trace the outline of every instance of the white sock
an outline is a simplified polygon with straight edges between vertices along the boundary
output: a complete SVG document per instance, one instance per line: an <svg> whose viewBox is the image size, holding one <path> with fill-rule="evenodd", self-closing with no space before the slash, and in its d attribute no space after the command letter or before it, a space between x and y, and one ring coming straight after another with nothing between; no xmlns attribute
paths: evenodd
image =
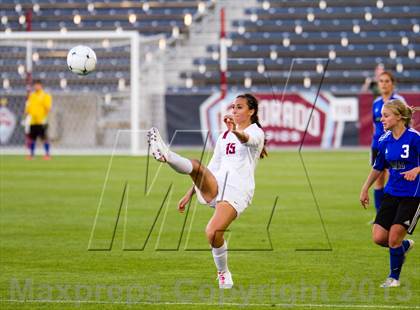
<svg viewBox="0 0 420 310"><path fill-rule="evenodd" d="M224 272L228 271L227 260L227 244L225 240L224 243L221 247L217 248L212 248L212 252L214 260L216 266L218 271L223 272Z"/></svg>
<svg viewBox="0 0 420 310"><path fill-rule="evenodd" d="M192 172L193 168L192 162L188 159L181 156L176 153L169 151L168 158L167 162L174 170L180 173L185 174L189 174Z"/></svg>

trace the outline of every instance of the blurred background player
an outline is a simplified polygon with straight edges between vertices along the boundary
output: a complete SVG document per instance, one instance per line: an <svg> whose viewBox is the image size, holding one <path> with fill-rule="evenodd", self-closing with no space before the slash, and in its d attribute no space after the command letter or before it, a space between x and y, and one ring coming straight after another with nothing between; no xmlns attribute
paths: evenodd
<svg viewBox="0 0 420 310"><path fill-rule="evenodd" d="M375 98L380 95L379 87L378 85L379 77L385 70L385 66L381 63L375 67L374 76L373 78L369 77L366 78L363 86L362 87L362 92L366 92L369 91L373 94Z"/></svg>
<svg viewBox="0 0 420 310"><path fill-rule="evenodd" d="M52 106L52 98L50 94L44 91L41 79L33 81L33 87L34 91L30 94L25 107L25 120L30 124L29 129L29 137L28 146L30 150L30 155L26 158L33 159L35 152L37 137L41 138L44 144L45 154L43 158L47 160L50 159L50 145L48 140L47 131L48 123L47 125L48 116Z"/></svg>
<svg viewBox="0 0 420 310"><path fill-rule="evenodd" d="M395 79L392 73L388 71L382 71L378 76L378 88L380 96L375 99L373 103L372 109L372 113L374 128L374 133L372 138L371 147L371 165L373 166L378 152L378 148L379 138L383 135L384 131L383 125L381 121L382 114L381 113L383 105L390 100L394 99L398 99L405 102L405 99L401 96L395 93L394 94L395 83ZM379 209L384 195L384 188L386 179L388 174L385 169L377 179L374 186L374 204L377 213Z"/></svg>
<svg viewBox="0 0 420 310"><path fill-rule="evenodd" d="M189 174L195 185L186 193L179 203L178 208L182 213L195 192L200 203L210 205L216 209L206 228L207 239L211 247L214 260L218 272L219 288L230 289L233 285L232 277L227 264L227 244L224 238L224 233L230 225L248 206L252 199L255 187L254 174L258 159L263 157L267 154L265 150L265 136L258 119L258 100L250 94L238 95L233 104L233 116L225 116L224 121L228 130L218 137L213 156L207 168L196 160L190 160L170 151L166 146L155 128L149 129L149 142L153 156L159 161L166 162L176 171L183 174Z"/></svg>
<svg viewBox="0 0 420 310"><path fill-rule="evenodd" d="M362 188L360 196L360 202L365 208L369 203L368 191L372 184L378 179L385 168L389 169L390 175L385 190L385 195L380 209L375 219L372 232L372 238L376 244L389 248L390 260L390 274L381 287L396 287L401 285L399 279L406 253L415 245L413 240L404 240L407 233L412 235L420 215L420 194L419 185L420 179L418 175L420 171L419 163L420 155L420 136L418 132L410 127L413 111L407 104L400 100L391 100L384 104L381 119L384 129L388 131L379 140L378 151L373 168Z"/></svg>

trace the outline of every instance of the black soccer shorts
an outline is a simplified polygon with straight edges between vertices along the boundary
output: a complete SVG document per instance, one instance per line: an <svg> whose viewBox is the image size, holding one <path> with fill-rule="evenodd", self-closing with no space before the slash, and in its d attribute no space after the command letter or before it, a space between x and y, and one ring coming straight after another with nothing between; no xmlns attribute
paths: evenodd
<svg viewBox="0 0 420 310"><path fill-rule="evenodd" d="M44 140L48 139L47 138L47 125L31 125L29 135L31 139L35 141L37 137L39 137Z"/></svg>
<svg viewBox="0 0 420 310"><path fill-rule="evenodd" d="M375 224L377 224L389 231L392 225L397 224L404 226L407 230L407 234L412 234L415 228L420 216L420 197L398 197L385 194L379 211L375 219Z"/></svg>

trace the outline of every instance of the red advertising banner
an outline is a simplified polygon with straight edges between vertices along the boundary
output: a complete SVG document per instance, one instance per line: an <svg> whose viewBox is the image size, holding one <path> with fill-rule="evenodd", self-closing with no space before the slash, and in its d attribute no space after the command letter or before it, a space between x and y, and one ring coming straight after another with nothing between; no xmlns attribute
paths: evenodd
<svg viewBox="0 0 420 310"><path fill-rule="evenodd" d="M373 95L368 93L364 93L359 95L359 119L360 129L359 140L361 146L368 146L371 144L371 140L373 131L372 110L372 104L374 99ZM420 93L397 93L404 97L407 103L411 106L416 107L420 109ZM420 132L420 111L416 111L413 116L413 126L411 126Z"/></svg>
<svg viewBox="0 0 420 310"><path fill-rule="evenodd" d="M310 98L297 93L292 93L284 96L283 101L277 100L273 100L272 94L259 94L260 106L259 116L265 131L269 145L274 145L278 146L287 145L299 145L302 141L306 129L304 145L312 145L321 146L326 123L326 115L330 106L324 102L313 109L313 102L315 98ZM308 122L310 115L311 117L309 123Z"/></svg>
<svg viewBox="0 0 420 310"><path fill-rule="evenodd" d="M358 122L358 103L356 97L336 97L328 92L321 92L318 97L315 92L299 92L280 94L260 93L253 94L259 99L259 118L266 134L268 145L277 146L298 146L302 144L309 146L317 146L325 148L340 147L342 144L345 122ZM223 115L229 113L229 109L237 94L228 92L223 98L220 94L214 94L200 105L200 121L204 141L206 133L210 131L210 140L213 144L219 135L225 128L223 121Z"/></svg>

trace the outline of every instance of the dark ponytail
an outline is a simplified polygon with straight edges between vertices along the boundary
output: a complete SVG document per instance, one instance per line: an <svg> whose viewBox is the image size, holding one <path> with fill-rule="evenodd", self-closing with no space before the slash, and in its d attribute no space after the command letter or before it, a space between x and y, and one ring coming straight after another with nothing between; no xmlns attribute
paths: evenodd
<svg viewBox="0 0 420 310"><path fill-rule="evenodd" d="M246 100L249 109L254 111L253 115L251 117L251 123L255 123L259 128L263 129L259 121L258 112L258 100L251 94L246 93L244 94L239 95L235 98L242 98ZM260 155L260 159L265 157L269 155L268 154L266 148L267 139L265 137L264 142L264 146Z"/></svg>

